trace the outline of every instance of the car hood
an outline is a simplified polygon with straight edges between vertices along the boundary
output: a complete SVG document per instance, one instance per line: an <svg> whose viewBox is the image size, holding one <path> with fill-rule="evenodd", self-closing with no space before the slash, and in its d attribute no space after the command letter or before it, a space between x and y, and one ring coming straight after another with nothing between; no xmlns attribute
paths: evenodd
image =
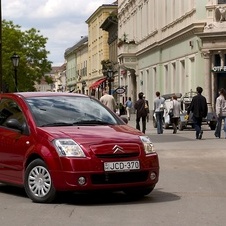
<svg viewBox="0 0 226 226"><path fill-rule="evenodd" d="M129 143L134 141L136 142L140 141L139 136L144 134L139 131L127 125L111 125L107 126L78 126L56 127L45 127L39 128L38 127L39 133L42 137L46 137L50 141L54 139L61 138L70 138L76 141L77 143L82 144L87 144L91 145L99 143L109 143L118 141L116 142L118 143L129 142Z"/></svg>
<svg viewBox="0 0 226 226"><path fill-rule="evenodd" d="M43 133L42 140L46 135L49 137L45 137L50 141L59 138L70 138L77 142L89 156L94 155L98 157L107 158L115 158L116 156L125 157L138 156L143 148L143 144L139 137L140 135L144 135L140 131L133 128L127 125L110 125L108 126L84 126L62 127L51 127L39 128Z"/></svg>

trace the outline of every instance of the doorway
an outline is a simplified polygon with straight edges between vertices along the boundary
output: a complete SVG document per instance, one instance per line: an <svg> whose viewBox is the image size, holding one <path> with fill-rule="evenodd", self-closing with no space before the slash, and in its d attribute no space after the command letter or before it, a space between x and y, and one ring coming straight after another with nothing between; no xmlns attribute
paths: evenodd
<svg viewBox="0 0 226 226"><path fill-rule="evenodd" d="M220 90L218 89L222 88L226 89L226 73L224 72L222 73L218 73L217 76L217 89Z"/></svg>

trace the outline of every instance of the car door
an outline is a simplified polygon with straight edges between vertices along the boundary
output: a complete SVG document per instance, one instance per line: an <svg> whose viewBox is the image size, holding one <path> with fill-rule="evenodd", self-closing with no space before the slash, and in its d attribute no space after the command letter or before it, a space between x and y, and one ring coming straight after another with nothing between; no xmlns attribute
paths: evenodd
<svg viewBox="0 0 226 226"><path fill-rule="evenodd" d="M15 183L22 183L23 179L23 168L24 158L27 151L31 146L31 138L29 134L23 134L20 130L7 127L6 120L12 119L16 119L22 124L27 123L24 115L20 107L14 100L8 98L6 99L1 99L0 106L0 180Z"/></svg>

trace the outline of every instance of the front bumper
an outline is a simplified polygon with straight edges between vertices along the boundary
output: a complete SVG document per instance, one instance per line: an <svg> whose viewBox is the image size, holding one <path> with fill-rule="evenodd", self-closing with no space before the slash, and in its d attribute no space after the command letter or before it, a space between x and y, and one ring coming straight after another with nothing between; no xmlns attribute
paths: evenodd
<svg viewBox="0 0 226 226"><path fill-rule="evenodd" d="M98 160L84 159L70 160L65 158L61 160L62 166L62 170L55 170L51 172L52 179L56 190L63 191L77 191L100 190L122 190L127 188L146 187L151 187L155 185L158 181L159 177L159 163L157 154L154 154L144 159L139 159L140 163L140 169L138 170L125 171L115 172L105 172L103 168L104 161L115 161L113 160ZM84 184L80 184L81 178L84 182Z"/></svg>

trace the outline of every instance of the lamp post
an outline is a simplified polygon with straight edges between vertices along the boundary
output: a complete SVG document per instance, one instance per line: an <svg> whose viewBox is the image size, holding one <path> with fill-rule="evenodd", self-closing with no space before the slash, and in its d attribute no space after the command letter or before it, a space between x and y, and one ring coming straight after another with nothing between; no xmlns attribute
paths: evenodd
<svg viewBox="0 0 226 226"><path fill-rule="evenodd" d="M113 77L113 72L114 74L113 70L109 69L107 71L108 84L109 88L109 93L111 96L111 84Z"/></svg>
<svg viewBox="0 0 226 226"><path fill-rule="evenodd" d="M17 68L19 64L19 58L20 60L19 54L18 56L15 52L11 58L12 63L14 67L14 71L15 75L14 73L15 79L15 92L19 91L18 90L18 86L17 75Z"/></svg>

